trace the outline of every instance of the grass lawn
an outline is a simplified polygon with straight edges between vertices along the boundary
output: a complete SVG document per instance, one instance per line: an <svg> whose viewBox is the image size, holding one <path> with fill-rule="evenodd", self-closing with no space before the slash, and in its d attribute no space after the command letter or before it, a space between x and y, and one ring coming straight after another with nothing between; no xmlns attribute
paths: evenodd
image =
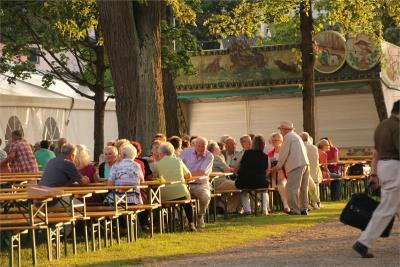
<svg viewBox="0 0 400 267"><path fill-rule="evenodd" d="M266 216L257 216L237 217L226 220L219 218L216 223L209 223L204 230L200 230L195 233L186 232L160 235L156 234L154 238L140 238L136 243L126 243L124 237L121 241L121 245L116 245L115 241L113 248L104 248L100 251L85 253L83 243L78 243L78 255L73 255L70 248L68 257L63 257L59 260L47 261L47 256L44 244L38 247L38 261L40 266L105 266L132 265L142 263L147 259L156 260L181 255L204 253L213 252L226 248L241 245L247 242L259 240L276 235L282 235L291 231L313 226L334 220L338 220L340 213L344 206L345 202L325 202L321 210L310 212L309 216L291 216L281 213L277 213ZM23 254L22 265L31 265L30 249L24 249ZM7 251L2 251L0 266L8 265Z"/></svg>

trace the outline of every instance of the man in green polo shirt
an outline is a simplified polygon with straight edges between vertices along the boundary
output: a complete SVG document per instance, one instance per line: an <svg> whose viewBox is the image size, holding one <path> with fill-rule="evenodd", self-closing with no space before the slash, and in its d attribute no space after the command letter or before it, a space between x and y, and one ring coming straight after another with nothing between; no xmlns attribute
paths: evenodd
<svg viewBox="0 0 400 267"><path fill-rule="evenodd" d="M40 171L43 171L46 167L49 160L55 157L55 153L47 148L49 148L49 141L45 140L42 140L40 144L41 149L35 152L34 155L39 166Z"/></svg>

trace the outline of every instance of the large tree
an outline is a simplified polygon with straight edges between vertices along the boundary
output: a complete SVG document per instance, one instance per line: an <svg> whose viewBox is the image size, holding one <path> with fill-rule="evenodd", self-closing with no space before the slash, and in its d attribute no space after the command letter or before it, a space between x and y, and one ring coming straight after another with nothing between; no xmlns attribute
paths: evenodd
<svg viewBox="0 0 400 267"><path fill-rule="evenodd" d="M318 1L308 0L288 0L284 1L276 0L243 0L233 10L224 14L216 15L206 22L213 33L224 38L233 35L244 34L248 36L252 36L256 33L260 23L268 25L277 25L289 22L296 16L300 17L300 23L298 24L301 34L301 47L302 63L301 61L303 80L302 86L303 92L303 128L315 138L315 122L314 113L315 107L314 100L315 96L314 75L314 56L312 44L314 35L320 31L326 29L335 29L347 34L352 35L362 32L369 33L376 37L377 42L382 38L382 23L381 18L383 10L387 12L397 24L399 21L400 1L396 0L356 0L338 1L322 0ZM384 118L382 103L381 94L379 88L372 87L378 112L380 119ZM324 12L319 13L318 17L314 19L312 15L315 7Z"/></svg>
<svg viewBox="0 0 400 267"><path fill-rule="evenodd" d="M164 95L162 85L161 48L161 24L163 5L163 1L98 1L98 6L100 13L100 19L104 35L105 43L109 56L115 91L117 110L118 128L119 136L141 141L144 151L149 150L154 134L158 132L166 133L164 101ZM167 0L167 4L171 7L177 19L184 23L193 21L196 13L183 0Z"/></svg>
<svg viewBox="0 0 400 267"><path fill-rule="evenodd" d="M108 66L106 53L103 46L101 30L98 21L98 14L95 0L71 0L67 1L2 1L1 8L0 29L1 42L5 45L2 50L2 57L0 61L0 72L9 74L9 82L15 82L16 78L28 79L31 73L37 73L43 75L43 84L46 88L51 85L54 79L59 79L66 83L70 88L80 95L94 101L95 110L94 115L94 157L96 161L104 148L104 112L108 97L105 99L105 91L111 89L111 79L107 77ZM38 56L49 66L50 70L42 70L26 59L32 56ZM80 89L76 84L88 87L93 94Z"/></svg>
<svg viewBox="0 0 400 267"><path fill-rule="evenodd" d="M166 132L167 136L179 135L184 134L184 127L180 123L178 117L178 105L177 94L174 81L180 71L188 75L192 75L196 73L195 69L191 63L190 58L191 54L200 51L200 48L195 37L184 24L178 23L174 18L173 9L164 2L163 19L161 24L162 40L162 71L165 115L166 119ZM199 9L199 6L192 2L194 8Z"/></svg>

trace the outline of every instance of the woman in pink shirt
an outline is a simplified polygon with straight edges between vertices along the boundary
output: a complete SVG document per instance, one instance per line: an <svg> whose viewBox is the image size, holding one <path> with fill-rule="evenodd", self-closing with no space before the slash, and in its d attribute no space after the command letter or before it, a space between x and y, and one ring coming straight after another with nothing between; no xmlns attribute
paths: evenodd
<svg viewBox="0 0 400 267"><path fill-rule="evenodd" d="M335 179L340 178L340 174L334 172L330 172L329 167L329 160L328 151L330 150L330 146L329 141L325 139L321 139L318 144L319 152L319 158L321 166L321 170L323 175L324 180L329 181L332 181L330 183L331 189L331 196L332 200L339 200L341 199L341 195L342 185L340 180L331 180L331 178Z"/></svg>
<svg viewBox="0 0 400 267"><path fill-rule="evenodd" d="M323 139L327 140L329 144L329 149L327 152L327 162L330 163L328 166L329 171L332 173L339 173L338 167L337 164L339 160L339 149L335 146L334 146L332 142L328 137L325 137L321 139Z"/></svg>

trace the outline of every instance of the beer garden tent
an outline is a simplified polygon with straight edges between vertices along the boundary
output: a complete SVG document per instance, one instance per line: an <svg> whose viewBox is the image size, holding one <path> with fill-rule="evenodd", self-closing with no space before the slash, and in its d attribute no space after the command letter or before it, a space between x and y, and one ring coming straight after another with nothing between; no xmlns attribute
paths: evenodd
<svg viewBox="0 0 400 267"><path fill-rule="evenodd" d="M29 143L33 144L44 139L55 141L62 137L75 144L86 144L92 153L93 151L94 107L94 101L86 98L82 97L60 80L56 80L54 84L48 89L42 88L41 75L32 75L30 79L24 80L17 80L14 85L7 82L7 76L0 74L0 137L3 141L9 139L12 131L18 129L22 129L25 137ZM118 135L114 100L111 99L107 102L105 114L105 141L115 139ZM79 89L87 94L94 94L85 87L79 87Z"/></svg>

